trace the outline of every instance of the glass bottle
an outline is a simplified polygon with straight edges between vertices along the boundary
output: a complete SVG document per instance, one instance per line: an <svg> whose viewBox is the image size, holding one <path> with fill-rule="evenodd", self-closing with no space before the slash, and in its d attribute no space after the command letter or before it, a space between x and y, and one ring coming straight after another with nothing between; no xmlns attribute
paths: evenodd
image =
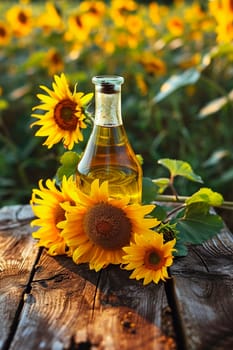
<svg viewBox="0 0 233 350"><path fill-rule="evenodd" d="M124 81L123 77L117 76L96 76L91 80L95 85L95 116L93 129L81 159L77 167L77 174L76 178L78 187L85 193L90 193L90 185L94 179L98 178L101 183L107 179L109 183L109 194L115 198L121 198L126 196L130 196L130 203L141 203L142 181L142 170L133 150L130 145L122 120L121 109L121 85Z"/></svg>

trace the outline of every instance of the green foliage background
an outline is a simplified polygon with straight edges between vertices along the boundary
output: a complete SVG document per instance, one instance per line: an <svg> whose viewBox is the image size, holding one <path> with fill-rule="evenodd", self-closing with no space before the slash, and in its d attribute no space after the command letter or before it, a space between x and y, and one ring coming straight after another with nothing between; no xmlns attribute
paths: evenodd
<svg viewBox="0 0 233 350"><path fill-rule="evenodd" d="M38 104L36 94L40 92L39 85L51 87L53 76L47 54L52 47L56 51L63 64L55 73L64 71L70 82L71 86L78 82L78 91L93 92L92 76L103 74L116 74L124 76L125 82L122 88L122 112L125 126L131 143L136 153L141 154L144 160L143 169L145 176L154 178L166 175L166 170L157 163L160 158L168 158L181 159L190 163L197 174L201 176L207 186L223 194L224 198L230 200L233 192L232 119L233 109L231 92L233 88L232 69L233 51L232 44L220 44L216 42L215 20L208 10L202 13L201 18L191 18L185 15L192 6L198 6L198 2L185 2L165 8L159 8L160 20L157 24L149 19L149 5L137 4L133 10L125 9L121 16L135 15L142 21L143 27L137 32L126 26L118 26L119 18L114 19L110 16L111 2L105 3L106 11L100 22L93 27L84 41L80 43L78 36L68 42L64 38L69 16L83 13L76 1L60 1L54 2L66 27L53 29L46 33L40 25L34 23L29 35L22 37L12 36L8 44L0 46L0 189L1 205L29 202L32 188L37 186L39 178L54 177L63 150L61 145L48 150L42 145L42 138L36 138L30 126L33 120L30 116L32 107ZM31 7L33 16L38 17L45 9L46 2L29 2L25 5L16 1L0 4L0 21L6 21L6 11L15 4ZM179 194L185 195L198 188L196 184L177 179L177 185ZM179 34L170 32L166 23L177 17L183 22L184 30ZM149 67L144 56L160 58L166 68L163 72L155 64ZM149 37L145 34L150 25L157 35ZM111 43L114 49L110 52L106 51L105 43ZM76 151L84 150L85 142L77 145ZM126 44L119 44L119 37L125 36ZM167 81L170 88L164 90L164 85ZM94 111L94 100L89 110ZM88 137L89 129L84 136L86 141ZM177 80L169 80L176 75ZM129 44L133 38L135 44ZM208 110L202 110L208 105Z"/></svg>

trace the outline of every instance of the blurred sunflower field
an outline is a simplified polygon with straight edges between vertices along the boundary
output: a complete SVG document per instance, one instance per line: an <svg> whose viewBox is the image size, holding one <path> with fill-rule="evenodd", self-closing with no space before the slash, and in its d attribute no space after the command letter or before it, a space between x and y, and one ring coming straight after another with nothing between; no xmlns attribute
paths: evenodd
<svg viewBox="0 0 233 350"><path fill-rule="evenodd" d="M47 177L53 177L59 164L59 158L64 150L61 145L49 150L42 146L41 139L34 136L35 130L30 129L32 108L39 103L36 96L40 91L40 85L51 86L54 74L65 73L71 85L78 83L78 90L86 93L95 90L90 80L94 75L113 74L124 76L125 81L122 90L122 114L127 133L135 152L142 155L144 176L155 178L163 176L165 170L156 163L161 158L181 159L190 163L195 171L201 176L207 186L223 194L225 199L231 199L233 191L233 132L232 128L233 102L233 0L187 1L177 0L172 2L163 1L140 2L135 0L89 1L16 1L0 2L0 191L1 205L21 203L28 203L31 195L32 188L36 187L39 179ZM187 195L195 184L182 181L177 184L180 194ZM77 145L76 151L82 151L85 146L85 141ZM86 130L85 140L87 140L90 130ZM89 110L94 111L94 100Z"/></svg>

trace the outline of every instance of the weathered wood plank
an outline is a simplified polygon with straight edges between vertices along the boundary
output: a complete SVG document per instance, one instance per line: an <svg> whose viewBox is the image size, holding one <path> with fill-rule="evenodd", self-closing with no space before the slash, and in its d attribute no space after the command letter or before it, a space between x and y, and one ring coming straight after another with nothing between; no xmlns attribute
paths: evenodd
<svg viewBox="0 0 233 350"><path fill-rule="evenodd" d="M0 293L0 318L1 322L0 333L0 349L4 349L7 345L9 338L14 332L15 323L21 308L25 292L26 292L31 275L33 266L37 258L38 252L38 248L35 247L34 242L31 236L31 230L29 225L24 223L32 214L29 208L27 208L20 206L14 206L12 207L5 207L0 210Z"/></svg>
<svg viewBox="0 0 233 350"><path fill-rule="evenodd" d="M30 205L14 205L10 206L6 206L1 208L0 211L0 230L9 230L9 229L21 226L22 224L26 224L30 223L30 221L34 216Z"/></svg>
<svg viewBox="0 0 233 350"><path fill-rule="evenodd" d="M191 247L187 257L177 259L171 269L174 283L174 294L175 296L173 301L176 306L180 319L180 325L182 329L184 337L184 348L192 350L220 349L229 350L233 348L233 235L225 228L221 233L201 246Z"/></svg>
<svg viewBox="0 0 233 350"><path fill-rule="evenodd" d="M66 257L50 257L44 252L38 260L38 251L31 236L30 221L32 217L30 206L21 210L20 207L11 208L9 213L6 209L0 211L0 315L1 319L0 338L0 350L61 349L93 349L97 350L140 349L174 349L178 343L178 348L187 350L226 349L233 348L233 239L232 234L225 228L220 235L200 246L190 247L188 257L177 259L171 269L172 279L166 284L143 286L141 282L129 280L127 271L120 270L118 266L112 266L98 273L89 270L86 264L78 266ZM169 308L165 290L170 288L169 301L172 310ZM171 313L177 322L174 331ZM175 330L179 339L175 339ZM33 269L36 260L38 265Z"/></svg>
<svg viewBox="0 0 233 350"><path fill-rule="evenodd" d="M37 266L32 286L31 292L27 297L22 311L18 328L12 343L10 349L58 349L65 349L69 348L75 328L87 327L89 315L92 311L92 306L95 293L95 285L99 275L89 272L85 266L74 266L70 260L64 257L54 258L49 256L44 252Z"/></svg>
<svg viewBox="0 0 233 350"><path fill-rule="evenodd" d="M119 267L110 267L99 273L89 270L86 264L77 266L70 259L63 257L49 257L45 252L38 263L37 270L33 280L31 292L26 300L15 336L9 350L32 349L71 349L86 346L86 349L116 350L120 349L140 349L146 344L146 349L175 349L175 342L171 337L165 336L161 331L162 327L171 333L173 329L163 286L144 287L139 283L128 280L128 272L120 270Z"/></svg>
<svg viewBox="0 0 233 350"><path fill-rule="evenodd" d="M88 328L93 332L104 327L108 331L108 335L105 339L103 330L101 333L103 339L104 349L143 349L145 346L147 350L157 349L176 349L176 344L174 338L174 331L170 312L163 284L155 285L143 286L142 283L134 280L129 280L129 273L118 269L120 268L112 265L110 268L102 271L101 278L99 283L98 296L94 312L93 324Z"/></svg>

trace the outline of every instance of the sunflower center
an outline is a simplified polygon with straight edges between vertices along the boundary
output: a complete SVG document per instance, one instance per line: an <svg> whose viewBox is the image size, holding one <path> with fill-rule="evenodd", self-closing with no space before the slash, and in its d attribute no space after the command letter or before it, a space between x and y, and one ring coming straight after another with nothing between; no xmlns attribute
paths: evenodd
<svg viewBox="0 0 233 350"><path fill-rule="evenodd" d="M233 11L233 0L230 0L229 3L230 11Z"/></svg>
<svg viewBox="0 0 233 350"><path fill-rule="evenodd" d="M151 250L147 252L145 256L145 264L147 268L156 270L160 265L161 261L161 257L158 253L158 252L154 250Z"/></svg>
<svg viewBox="0 0 233 350"><path fill-rule="evenodd" d="M83 24L81 20L81 17L77 15L76 17L75 15L75 21L78 27L81 28L83 27Z"/></svg>
<svg viewBox="0 0 233 350"><path fill-rule="evenodd" d="M148 259L150 264L155 265L157 265L160 261L161 260L159 256L154 252L150 252L152 253L150 254Z"/></svg>
<svg viewBox="0 0 233 350"><path fill-rule="evenodd" d="M84 230L86 234L93 243L100 246L105 249L112 250L120 249L122 247L129 244L131 232L131 224L130 220L126 217L125 213L122 209L115 207L110 204L106 203L98 203L88 210L84 219Z"/></svg>
<svg viewBox="0 0 233 350"><path fill-rule="evenodd" d="M98 11L96 7L95 6L91 6L89 10L90 12L91 13L97 15L98 15Z"/></svg>
<svg viewBox="0 0 233 350"><path fill-rule="evenodd" d="M56 209L55 214L55 223L56 225L60 222L64 220L65 220L65 210L60 206L59 205Z"/></svg>
<svg viewBox="0 0 233 350"><path fill-rule="evenodd" d="M57 124L61 129L66 130L75 130L77 126L78 120L76 116L75 117L76 107L76 103L68 99L60 101L55 107L54 112L54 118Z"/></svg>
<svg viewBox="0 0 233 350"><path fill-rule="evenodd" d="M2 37L2 38L6 36L6 32L5 28L1 27L0 28L0 37Z"/></svg>
<svg viewBox="0 0 233 350"><path fill-rule="evenodd" d="M54 53L53 54L51 58L51 61L55 64L60 64L62 61L60 55L56 52Z"/></svg>
<svg viewBox="0 0 233 350"><path fill-rule="evenodd" d="M27 18L26 14L22 11L20 11L18 15L18 18L19 22L24 24L27 23L28 18Z"/></svg>

